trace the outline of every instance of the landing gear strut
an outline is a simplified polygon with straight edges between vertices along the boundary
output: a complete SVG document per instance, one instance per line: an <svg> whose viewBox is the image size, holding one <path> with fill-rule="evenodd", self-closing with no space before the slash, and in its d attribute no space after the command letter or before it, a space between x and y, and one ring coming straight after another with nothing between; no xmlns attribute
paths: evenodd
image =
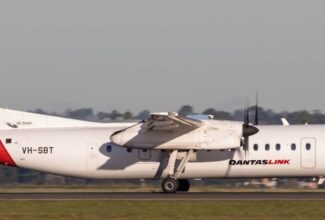
<svg viewBox="0 0 325 220"><path fill-rule="evenodd" d="M163 180L162 184L162 188L163 192L168 193L174 193L178 191L186 192L189 191L190 187L190 183L188 180L184 179L179 179L179 178L181 174L184 170L191 156L194 152L195 151L191 150L187 151L185 156L181 159L180 163L176 170L175 171L175 166L177 158L178 151L174 150L171 154L169 159L167 168L169 169L169 177Z"/></svg>

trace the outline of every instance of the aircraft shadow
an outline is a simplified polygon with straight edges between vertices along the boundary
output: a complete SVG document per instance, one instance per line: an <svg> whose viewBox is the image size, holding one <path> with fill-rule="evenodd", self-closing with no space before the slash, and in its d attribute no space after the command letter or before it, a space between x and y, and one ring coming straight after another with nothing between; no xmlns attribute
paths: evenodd
<svg viewBox="0 0 325 220"><path fill-rule="evenodd" d="M158 178L162 175L168 164L169 152L156 150L149 151L150 157L144 160L140 158L139 154L141 153L141 149L133 149L132 151L128 152L126 148L124 147L117 146L109 142L102 145L99 149L100 153L108 158L107 161L98 168L100 170L124 170L128 167L140 162L160 162L159 168L158 168L155 176ZM191 163L204 162L212 162L225 161L230 160L234 158L236 152L240 154L240 150L226 150L222 151L197 151L197 160ZM111 152L107 151L107 147L109 144L112 148ZM230 165L229 168L226 172L228 174L230 171ZM175 165L177 166L180 161Z"/></svg>

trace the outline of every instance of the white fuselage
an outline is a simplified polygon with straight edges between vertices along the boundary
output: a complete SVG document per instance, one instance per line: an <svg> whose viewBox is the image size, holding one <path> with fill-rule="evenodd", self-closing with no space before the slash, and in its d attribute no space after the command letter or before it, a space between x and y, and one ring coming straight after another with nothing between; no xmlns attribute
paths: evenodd
<svg viewBox="0 0 325 220"><path fill-rule="evenodd" d="M108 124L104 126L87 126L60 128L32 128L4 129L0 131L0 139L17 166L24 168L61 175L79 177L105 179L152 179L165 178L168 174L167 166L169 155L169 151L154 150L128 149L123 147L115 146L110 143L110 137L112 133L131 124L119 124L119 126ZM291 126L256 126L260 131L249 139L249 151L244 152L242 148L230 150L197 151L196 160L188 163L181 177L186 179L209 178L271 177L317 177L325 176L325 125L295 125ZM280 149L276 149L276 144L280 144ZM295 149L292 149L292 144L295 144ZM270 147L268 151L266 144Z"/></svg>

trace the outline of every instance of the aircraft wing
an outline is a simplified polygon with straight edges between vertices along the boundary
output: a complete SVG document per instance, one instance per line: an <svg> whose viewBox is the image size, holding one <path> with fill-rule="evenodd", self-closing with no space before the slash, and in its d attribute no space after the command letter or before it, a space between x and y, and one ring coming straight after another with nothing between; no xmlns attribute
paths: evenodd
<svg viewBox="0 0 325 220"><path fill-rule="evenodd" d="M203 126L203 122L197 120L184 117L178 115L177 113L170 112L168 113L155 113L151 114L149 118L143 123L142 128L142 132L157 131L166 131L185 130L189 131L194 130L202 126Z"/></svg>
<svg viewBox="0 0 325 220"><path fill-rule="evenodd" d="M186 136L185 134L189 134L199 128L205 126L204 122L180 116L176 113L155 113L150 115L150 116L147 120L132 126L116 132L111 135L110 139L114 144L131 148L156 149L157 147L160 149L183 149L185 146L191 148L197 147L199 144L198 135L190 135Z"/></svg>

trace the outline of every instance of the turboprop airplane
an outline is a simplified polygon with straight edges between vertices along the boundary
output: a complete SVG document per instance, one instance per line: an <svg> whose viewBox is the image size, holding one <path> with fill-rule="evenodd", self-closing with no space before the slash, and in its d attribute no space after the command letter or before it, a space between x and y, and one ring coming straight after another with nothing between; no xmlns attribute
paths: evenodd
<svg viewBox="0 0 325 220"><path fill-rule="evenodd" d="M162 179L162 190L166 193L174 193L178 191L190 191L190 179L227 178L297 177L317 177L322 184L325 173L325 125L290 125L284 120L284 125L258 125L258 114L256 105L255 123L251 124L249 120L249 113L246 109L244 122L214 120L209 116L181 116L176 113L154 113L146 120L136 123L95 123L4 109L0 109L0 163L6 166L19 167L53 174L76 177L100 179Z"/></svg>

